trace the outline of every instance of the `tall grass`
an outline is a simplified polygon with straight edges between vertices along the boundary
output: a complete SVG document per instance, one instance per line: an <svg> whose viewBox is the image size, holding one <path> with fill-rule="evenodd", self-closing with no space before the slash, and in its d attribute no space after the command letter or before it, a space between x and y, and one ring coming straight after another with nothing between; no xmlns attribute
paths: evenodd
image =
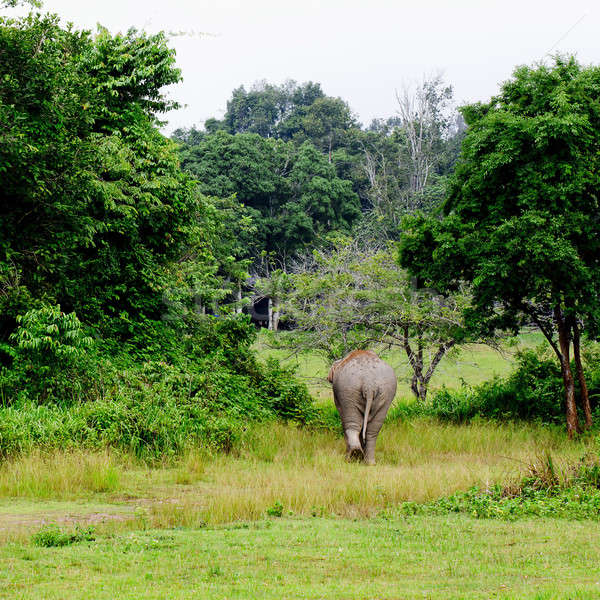
<svg viewBox="0 0 600 600"><path fill-rule="evenodd" d="M525 474L531 461L544 452L551 451L558 461L573 461L584 452L590 441L568 442L561 429L530 425L477 423L465 426L446 425L425 419L389 424L379 436L377 454L378 464L371 468L358 464L348 464L343 459L343 439L326 432L314 432L281 425L261 426L248 431L234 456L218 455L209 459L204 454L195 459L192 452L176 471L176 480L188 483L172 501L151 508L152 515L164 524L219 523L264 517L268 508L279 502L284 506L284 512L304 515L336 515L348 517L370 516L404 501L429 501L478 484L486 486Z"/></svg>
<svg viewBox="0 0 600 600"><path fill-rule="evenodd" d="M405 501L430 501L477 484L484 487L523 476L535 458L551 451L557 466L578 459L595 441L590 437L574 442L568 441L561 428L527 424L478 422L460 426L420 418L386 424L379 436L376 453L378 464L373 467L344 462L344 439L331 431L316 431L278 423L256 425L249 428L230 453L214 452L204 447L190 448L185 455L159 466L146 464L133 457L113 455L109 453L57 452L50 454L35 453L6 462L0 469L0 497L59 498L89 497L102 492L103 501L126 502L140 509L136 513L147 526L197 525L263 518L276 503L283 505L283 514L309 515L371 516Z"/></svg>
<svg viewBox="0 0 600 600"><path fill-rule="evenodd" d="M115 492L120 486L123 468L114 456L106 452L94 453L79 451L44 453L37 451L12 460L5 461L0 467L0 497L27 497L41 499L62 499L91 494Z"/></svg>

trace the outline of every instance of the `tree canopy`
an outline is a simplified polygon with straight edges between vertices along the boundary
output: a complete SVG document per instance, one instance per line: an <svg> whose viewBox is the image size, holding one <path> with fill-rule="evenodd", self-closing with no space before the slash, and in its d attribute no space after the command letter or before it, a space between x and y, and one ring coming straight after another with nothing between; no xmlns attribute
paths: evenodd
<svg viewBox="0 0 600 600"><path fill-rule="evenodd" d="M162 88L181 79L173 54L162 34L148 35L134 30L113 36L101 28L96 35L62 28L56 16L31 15L20 20L2 20L0 34L0 176L2 183L0 210L0 328L5 336L13 328L15 316L25 312L36 300L60 304L67 311L75 310L82 319L99 324L114 318L126 332L132 315L158 319L163 309L160 290L168 284L163 266L175 259L199 236L196 223L201 209L190 178L180 170L174 143L157 132L157 115L176 106L163 95Z"/></svg>
<svg viewBox="0 0 600 600"><path fill-rule="evenodd" d="M358 124L349 107L342 99L326 96L319 83L307 82L300 85L291 79L280 85L276 85L263 81L256 82L248 91L243 85L233 90L232 97L228 100L225 114L222 120L212 118L205 121L205 129L209 134L221 130L231 134L246 133L256 133L262 137L281 139L287 141L293 140L299 145L307 140L328 153L340 145L344 132ZM180 130L174 134L180 137L185 132Z"/></svg>
<svg viewBox="0 0 600 600"><path fill-rule="evenodd" d="M568 432L571 436L579 428L570 363L570 347L573 342L587 423L591 422L579 354L579 335L582 327L593 337L599 334L600 250L600 226L598 204L600 145L600 110L597 99L600 88L600 67L583 67L573 58L557 57L551 66L520 67L491 101L462 107L468 130L441 220L418 216L408 220L400 254L402 263L422 280L447 291L465 280L473 283L473 304L467 312L469 326L483 332L535 323L542 330L560 360L565 387Z"/></svg>
<svg viewBox="0 0 600 600"><path fill-rule="evenodd" d="M298 147L291 143L248 133L234 135L219 131L214 134L206 136L197 144L184 147L181 154L183 167L198 180L198 189L207 196L228 197L235 194L237 201L254 215L260 249L273 254L284 263L290 256L314 242L319 235L335 229L348 230L360 214L360 204L350 182L337 177L334 166L308 141Z"/></svg>

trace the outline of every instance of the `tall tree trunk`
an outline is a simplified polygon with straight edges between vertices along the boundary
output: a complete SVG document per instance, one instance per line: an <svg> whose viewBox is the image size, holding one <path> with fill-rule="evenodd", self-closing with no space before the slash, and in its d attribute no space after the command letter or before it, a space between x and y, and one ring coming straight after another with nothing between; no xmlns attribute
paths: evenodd
<svg viewBox="0 0 600 600"><path fill-rule="evenodd" d="M271 330L273 329L273 312L272 301L270 297L268 299L268 329Z"/></svg>
<svg viewBox="0 0 600 600"><path fill-rule="evenodd" d="M280 316L278 301L277 299L273 299L272 304L272 330L274 331L278 331L278 327Z"/></svg>
<svg viewBox="0 0 600 600"><path fill-rule="evenodd" d="M570 331L559 304L554 308L554 317L558 330L559 344L560 350L559 357L565 392L566 412L566 423L568 436L571 438L580 431L575 399L574 381L570 365Z"/></svg>
<svg viewBox="0 0 600 600"><path fill-rule="evenodd" d="M241 282L238 282L238 285L236 295L237 305L235 311L238 315L242 313L242 307L241 303L242 299L242 293Z"/></svg>
<svg viewBox="0 0 600 600"><path fill-rule="evenodd" d="M419 360L418 355L412 348L409 341L408 331L408 327L404 327L403 332L403 340L402 344L404 348L410 365L413 371L413 375L411 381L411 389L417 399L421 399L419 385L422 380L422 364Z"/></svg>
<svg viewBox="0 0 600 600"><path fill-rule="evenodd" d="M574 320L573 327L573 348L577 375L580 387L581 399L585 417L585 425L588 430L592 425L592 416L587 385L585 379L581 358L580 349L580 331L579 326L576 320Z"/></svg>
<svg viewBox="0 0 600 600"><path fill-rule="evenodd" d="M445 344L440 344L436 353L432 359L428 369L421 379L420 394L420 399L425 402L429 383L438 365L448 350L454 346L455 342L452 341Z"/></svg>
<svg viewBox="0 0 600 600"><path fill-rule="evenodd" d="M419 379L416 373L413 373L413 375L411 379L411 390L417 399L419 399L420 395L419 388Z"/></svg>

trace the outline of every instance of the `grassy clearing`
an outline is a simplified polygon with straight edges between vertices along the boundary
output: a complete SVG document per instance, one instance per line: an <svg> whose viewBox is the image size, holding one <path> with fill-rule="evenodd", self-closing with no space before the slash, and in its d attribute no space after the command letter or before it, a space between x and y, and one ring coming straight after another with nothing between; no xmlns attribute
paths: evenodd
<svg viewBox="0 0 600 600"><path fill-rule="evenodd" d="M513 367L515 354L519 349L532 348L544 343L543 336L535 331L521 334L509 344L504 344L501 352L483 344L475 344L462 348L460 352L455 351L441 361L431 381L430 390L434 391L444 386L455 390L464 384L477 385L498 375L507 375ZM267 331L261 330L255 347L262 358L273 357L278 359L285 365L293 366L298 377L307 383L312 394L318 399L325 402L331 400L331 388L326 379L330 364L322 355L314 352L304 352L295 356L291 350L270 347ZM413 399L409 386L411 374L406 355L398 348L388 351L383 351L379 354L392 365L398 378L398 387L397 398ZM278 336L285 336L287 332L283 331Z"/></svg>
<svg viewBox="0 0 600 600"><path fill-rule="evenodd" d="M345 463L342 436L330 431L312 431L278 423L250 425L228 455L196 447L161 464L143 462L126 453L73 451L35 452L0 463L0 597L5 598L283 598L536 598L597 598L600 591L599 522L543 518L503 521L457 514L397 510L400 502L429 502L475 485L488 490L494 484L520 480L532 462L542 462L550 451L558 475L588 451L599 451L593 435L569 442L562 428L520 423L494 423L478 420L459 426L424 418L402 419L402 412L392 410L379 438L376 467ZM511 369L510 357L479 346L447 366L445 385L460 385L461 377L473 384ZM53 522L59 528L51 531L53 538L70 540L64 547L38 547L31 536ZM327 365L314 354L299 368L301 376L316 372L325 377ZM321 387L323 403L332 411L329 385ZM95 541L84 534L91 525Z"/></svg>
<svg viewBox="0 0 600 600"><path fill-rule="evenodd" d="M396 508L403 501L426 502L478 484L483 488L522 477L531 461L551 451L557 471L596 447L593 435L571 443L560 428L519 423L501 424L480 421L458 426L418 417L410 420L390 419L379 436L376 467L345 463L343 438L330 431L314 431L272 423L250 427L229 455L191 448L183 457L149 465L124 454L81 452L34 453L1 463L0 473L0 597L9 599L148 598L384 598L389 599L444 598L597 598L600 585L599 523L542 518L510 522L452 514L404 514ZM54 522L53 539L96 539L54 548L36 546L33 539Z"/></svg>
<svg viewBox="0 0 600 600"><path fill-rule="evenodd" d="M198 526L264 518L270 508L280 503L284 515L356 517L371 517L404 501L425 502L477 485L483 487L523 476L530 462L548 451L552 452L557 468L582 456L594 443L592 437L569 443L562 429L530 425L477 422L464 426L447 425L424 419L390 423L384 427L378 441L377 466L371 468L344 462L344 439L330 432L315 432L279 424L258 426L248 430L241 442L230 455L191 450L183 457L168 464L151 466L114 455L81 453L25 456L6 463L0 468L0 493L9 503L11 498L38 500L53 498L68 502L81 499L93 502L114 503L120 515L127 505L129 515L145 527ZM18 510L3 512L0 504L0 528L7 520L18 523Z"/></svg>
<svg viewBox="0 0 600 600"><path fill-rule="evenodd" d="M166 531L148 530L100 537L96 541L58 548L43 548L17 542L0 547L0 596L7 599L43 598L47 600L67 598L123 599L194 598L274 598L333 599L343 598L422 599L478 598L597 599L600 586L600 549L597 542L600 531L599 523L566 523L543 519L507 523L453 515L353 521L327 518L281 519L225 527Z"/></svg>

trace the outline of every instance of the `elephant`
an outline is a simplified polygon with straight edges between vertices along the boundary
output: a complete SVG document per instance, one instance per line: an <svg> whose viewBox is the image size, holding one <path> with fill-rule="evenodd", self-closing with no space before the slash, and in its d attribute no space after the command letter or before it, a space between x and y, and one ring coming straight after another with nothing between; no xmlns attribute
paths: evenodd
<svg viewBox="0 0 600 600"><path fill-rule="evenodd" d="M329 372L328 381L332 384L335 404L341 418L346 444L346 460L363 460L367 465L375 465L375 446L376 440L390 405L396 393L397 381L393 368L378 357L374 352L367 350L354 350L343 358L334 362Z"/></svg>

